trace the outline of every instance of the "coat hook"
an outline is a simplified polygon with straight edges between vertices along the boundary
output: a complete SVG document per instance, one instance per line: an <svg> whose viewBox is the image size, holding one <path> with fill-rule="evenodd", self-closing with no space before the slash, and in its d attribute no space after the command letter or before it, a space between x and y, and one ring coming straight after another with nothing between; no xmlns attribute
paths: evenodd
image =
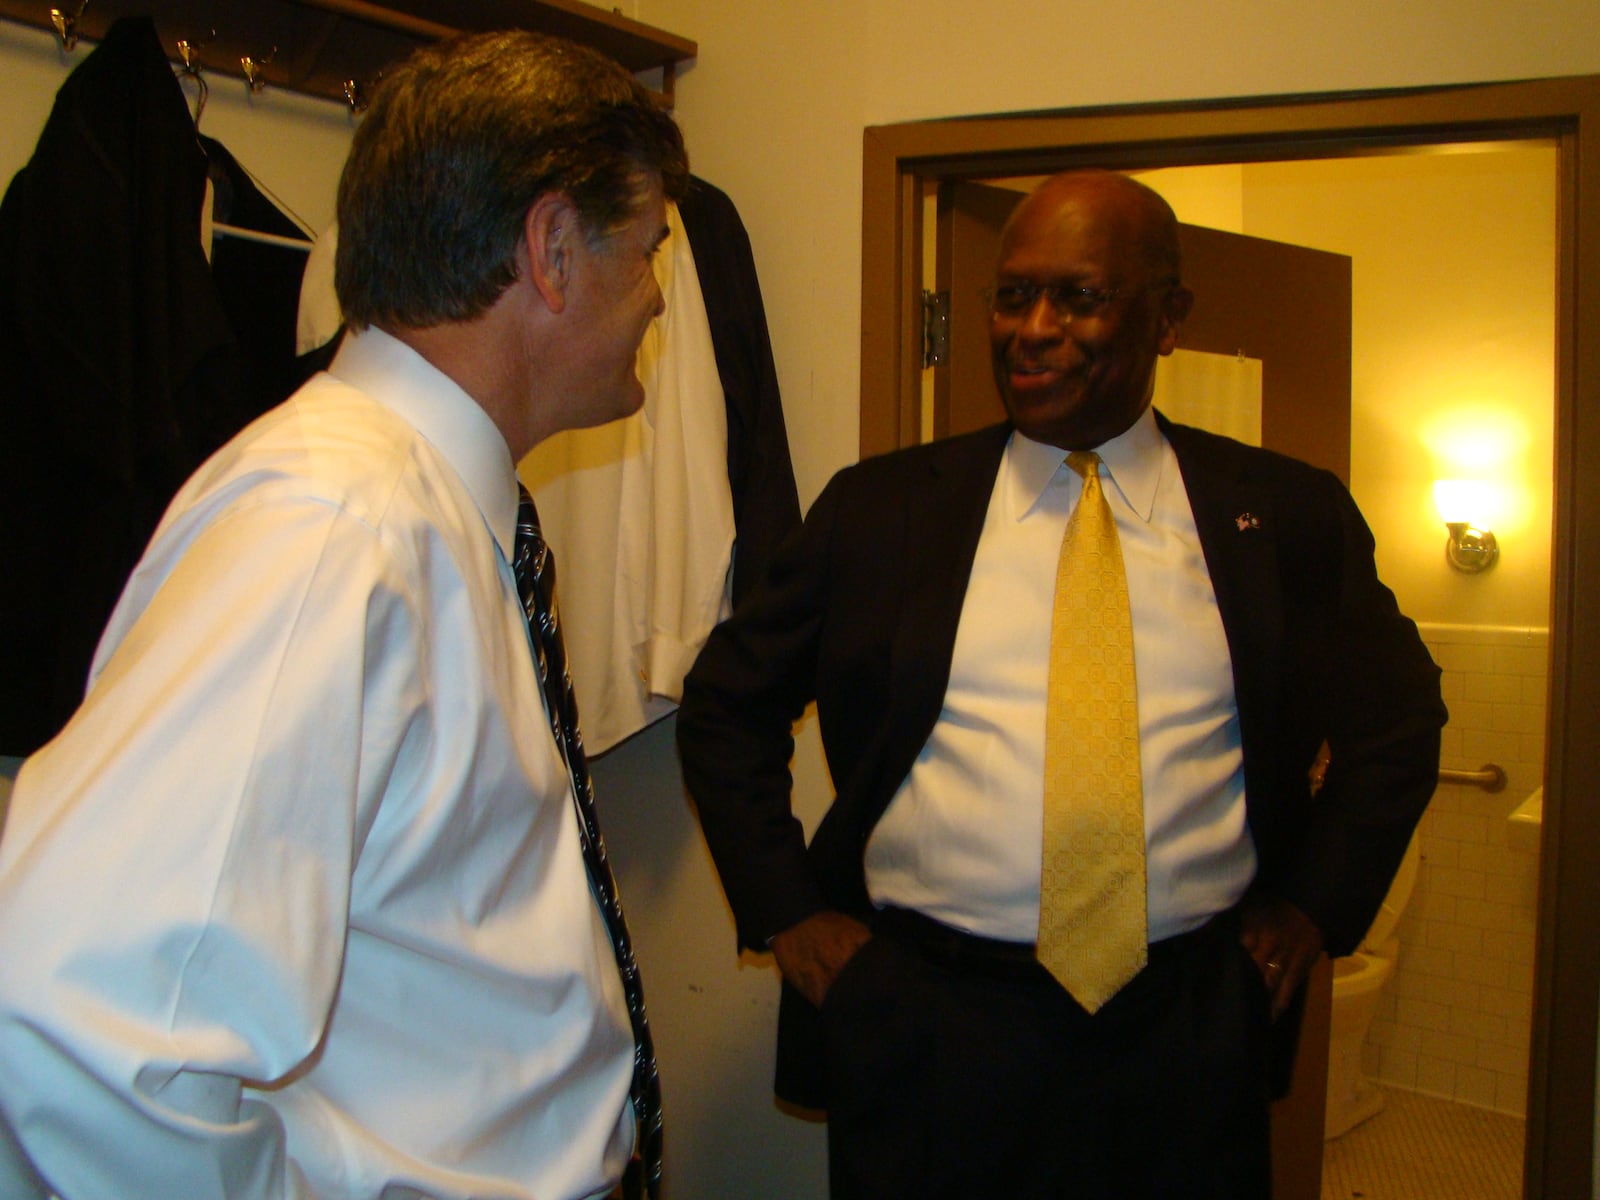
<svg viewBox="0 0 1600 1200"><path fill-rule="evenodd" d="M265 87L267 82L262 73L264 68L272 62L276 54L278 47L274 45L267 55L257 58L246 54L240 58L240 64L251 93L257 93Z"/></svg>
<svg viewBox="0 0 1600 1200"><path fill-rule="evenodd" d="M73 51L78 41L79 35L77 25L89 0L79 0L69 11L58 8L51 8L50 15L52 24L64 51Z"/></svg>
<svg viewBox="0 0 1600 1200"><path fill-rule="evenodd" d="M204 39L196 41L187 39L178 39L176 45L183 67L183 74L198 78L201 72L200 52L216 37L216 32L213 28Z"/></svg>
<svg viewBox="0 0 1600 1200"><path fill-rule="evenodd" d="M203 68L200 59L200 51L216 37L216 32L213 28L204 40L198 41L180 39L175 42L182 64L179 74L183 78L189 78L195 82L197 91L196 105L193 117L197 131L209 96L209 88L202 72Z"/></svg>
<svg viewBox="0 0 1600 1200"><path fill-rule="evenodd" d="M363 112L368 104L368 98L365 86L359 81L355 79L347 79L343 81L343 94L352 114Z"/></svg>

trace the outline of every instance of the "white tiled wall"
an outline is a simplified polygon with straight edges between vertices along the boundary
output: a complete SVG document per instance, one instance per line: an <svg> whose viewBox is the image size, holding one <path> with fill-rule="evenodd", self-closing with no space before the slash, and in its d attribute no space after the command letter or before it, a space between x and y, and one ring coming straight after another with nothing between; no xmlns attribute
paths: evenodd
<svg viewBox="0 0 1600 1200"><path fill-rule="evenodd" d="M1441 669L1450 718L1443 737L1442 766L1470 770L1497 763L1509 776L1506 790L1492 794L1466 785L1441 785L1419 829L1422 863L1414 895L1399 928L1400 948L1397 967L1370 1030L1364 1053L1367 1074L1394 1085L1508 1113L1525 1115L1539 856L1508 845L1506 816L1543 781L1548 655L1547 630L1431 625L1421 631Z"/></svg>

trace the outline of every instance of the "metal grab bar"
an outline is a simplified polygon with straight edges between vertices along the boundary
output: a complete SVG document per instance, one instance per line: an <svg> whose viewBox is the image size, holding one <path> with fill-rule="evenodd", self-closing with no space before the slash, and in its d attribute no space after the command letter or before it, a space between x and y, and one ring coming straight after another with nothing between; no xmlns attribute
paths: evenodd
<svg viewBox="0 0 1600 1200"><path fill-rule="evenodd" d="M1498 764L1488 763L1476 770L1460 770L1441 767L1438 772L1438 782L1442 784L1457 784L1480 787L1487 792L1497 793L1505 789L1507 782L1506 773Z"/></svg>

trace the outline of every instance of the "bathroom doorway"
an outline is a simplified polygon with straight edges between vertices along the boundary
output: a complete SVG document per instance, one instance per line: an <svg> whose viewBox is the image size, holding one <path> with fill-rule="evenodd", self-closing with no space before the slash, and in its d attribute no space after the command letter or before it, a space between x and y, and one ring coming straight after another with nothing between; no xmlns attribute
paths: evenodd
<svg viewBox="0 0 1600 1200"><path fill-rule="evenodd" d="M1371 172L1373 152L1474 150L1488 159L1499 152L1545 154L1542 186L1553 210L1545 258L1548 336L1556 357L1540 382L1547 423L1554 426L1555 500L1553 560L1544 560L1544 577L1555 581L1533 602L1545 618L1504 623L1507 629L1549 637L1549 644L1498 651L1434 647L1441 658L1478 661L1499 656L1541 668L1521 696L1537 694L1531 735L1520 734L1511 787L1491 803L1509 810L1517 797L1548 779L1562 788L1564 803L1550 805L1544 870L1537 928L1538 964L1512 960L1530 978L1531 1042L1525 1182L1527 1197L1589 1194L1593 1179L1595 993L1595 906L1584 896L1596 864L1560 828L1581 829L1593 800L1593 756L1579 749L1588 734L1566 718L1578 688L1578 647L1594 635L1574 618L1575 579L1596 569L1576 554L1579 527L1595 520L1592 468L1581 467L1578 442L1594 437L1575 420L1577 395L1597 386L1596 363L1579 352L1597 333L1595 296L1580 290L1575 231L1600 208L1600 182L1580 178L1572 151L1578 140L1600 134L1597 80L1583 80L1438 94L1172 109L929 123L868 130L863 290L863 453L918 439L922 416L906 341L890 327L908 321L921 280L910 261L923 236L920 198L927 187L942 181L1045 173L1072 162L1135 169L1169 167L1321 174L1328 203L1308 219L1314 232L1349 218L1348 198L1328 189L1342 157ZM1359 452L1354 487L1375 526L1394 522L1400 539L1428 536L1428 553L1406 556L1408 569L1442 571L1443 529L1414 502L1391 514L1382 494L1395 483L1388 464L1372 465L1365 482L1380 496L1364 495ZM1468 624L1485 591L1445 575L1438 625ZM1409 308L1401 289L1399 313L1416 325L1449 318L1451 305L1425 304L1441 281L1418 278ZM1461 247L1465 270L1450 287L1472 289L1488 282L1472 263L1495 248L1482 240ZM1457 1074L1476 1104L1487 1099L1485 1068L1476 1062ZM1490 834L1490 816L1451 810L1445 831L1455 835L1472 825ZM1491 1086L1516 1091L1514 1054L1498 1050L1484 1058L1509 1070ZM1470 785L1448 785L1439 798L1470 809L1481 793ZM1481 744L1461 742L1445 764L1476 767ZM1438 1091L1442 1075L1436 1061L1415 1087ZM1459 870L1459 846L1437 850L1434 861L1457 855L1448 872ZM1245 232L1284 237L1277 227L1250 226ZM1526 575L1527 557L1503 581ZM1549 770L1540 753L1549 726ZM1430 534L1406 533L1433 521ZM1177 197L1180 219L1194 219ZM1296 186L1279 177L1272 188ZM1538 550L1530 534L1523 550Z"/></svg>

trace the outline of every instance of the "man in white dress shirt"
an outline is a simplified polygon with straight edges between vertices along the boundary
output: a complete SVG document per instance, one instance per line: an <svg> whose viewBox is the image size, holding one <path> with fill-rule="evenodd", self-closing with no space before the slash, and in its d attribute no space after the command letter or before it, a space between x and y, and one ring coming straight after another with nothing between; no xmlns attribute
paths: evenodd
<svg viewBox="0 0 1600 1200"><path fill-rule="evenodd" d="M20 772L0 858L0 1194L86 1200L200 1200L205 1197L574 1198L612 1195L634 1150L634 1039L617 963L585 870L568 772L550 727L510 564L518 506L515 462L552 432L621 418L643 402L633 356L662 299L649 265L688 170L677 126L623 69L587 49L509 33L429 48L392 73L357 131L339 191L338 291L351 330L332 367L221 450L177 495L107 626L78 715Z"/></svg>

